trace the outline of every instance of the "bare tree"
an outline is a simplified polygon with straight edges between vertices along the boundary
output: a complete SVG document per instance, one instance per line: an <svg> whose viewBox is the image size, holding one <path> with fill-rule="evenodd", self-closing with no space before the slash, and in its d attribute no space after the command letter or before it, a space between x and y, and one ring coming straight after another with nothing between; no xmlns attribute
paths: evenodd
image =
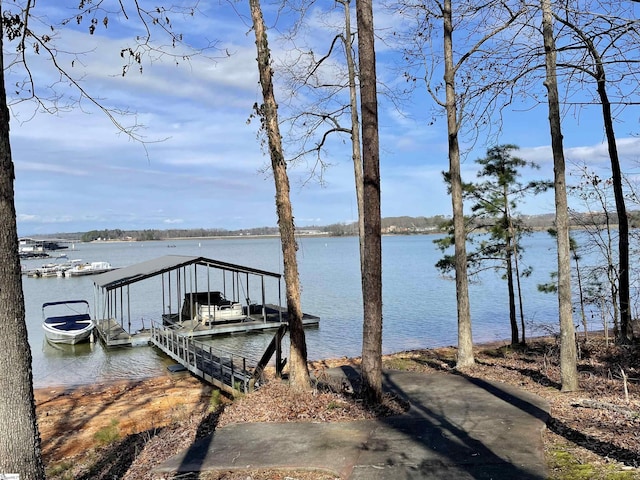
<svg viewBox="0 0 640 480"><path fill-rule="evenodd" d="M300 302L300 288L297 261L297 247L293 214L290 198L290 189L279 129L277 107L273 85L270 53L264 20L259 0L249 0L251 14L256 40L258 69L264 104L256 109L268 138L269 150L276 191L276 206L282 246L290 338L290 356L289 367L291 387L296 390L308 390L311 385L307 361L306 341L302 321L302 312Z"/></svg>
<svg viewBox="0 0 640 480"><path fill-rule="evenodd" d="M289 125L289 135L285 138L290 154L290 163L296 163L305 157L313 156L310 175L316 176L322 184L325 169L329 167L325 158L328 154L325 150L331 138L337 135L348 135L350 139L358 214L358 224L361 264L361 272L364 253L363 177L358 106L358 75L354 45L355 34L352 30L351 19L351 0L338 0L335 4L342 8L344 21L321 56L317 56L317 48L299 48L300 39L295 35L305 28L300 23L295 25L290 41L294 54L280 65L288 78L287 84L292 94L288 106L292 112L289 117L283 118L282 123ZM302 90L307 101L302 104L297 101L298 93ZM343 90L348 90L349 102L343 103ZM299 12L302 18L307 10ZM344 60L346 70L341 69Z"/></svg>
<svg viewBox="0 0 640 480"><path fill-rule="evenodd" d="M562 391L574 391L578 389L577 356L575 338L575 329L572 316L570 248L569 231L569 223L564 153L560 115L560 105L558 93L556 58L556 51L553 27L553 14L550 0L541 0L542 16L542 28L545 56L545 65L546 75L545 86L548 92L549 119L554 165L554 180L557 240L558 276L558 297L560 321L561 353L561 385Z"/></svg>
<svg viewBox="0 0 640 480"><path fill-rule="evenodd" d="M352 155L358 214L358 226L360 253L361 275L364 271L364 230L365 226L364 207L364 187L362 159L360 137L360 125L358 113L357 88L357 75L352 42L353 35L351 31L350 2L347 0L338 0L344 6L345 20L345 33L343 42L348 71L349 92L351 116L351 133Z"/></svg>
<svg viewBox="0 0 640 480"><path fill-rule="evenodd" d="M600 291L608 290L610 294L608 298L603 298L611 307L610 311L616 339L620 337L621 321L619 298L619 289L620 281L615 250L617 218L613 211L616 200L610 197L613 180L609 178L602 178L584 164L577 167L580 175L580 181L569 189L571 194L579 199L589 212L598 212L598 215L573 215L574 221L587 236L590 250L597 259L596 264L591 268L590 277L596 278L598 283L604 287ZM601 280L604 276L606 281Z"/></svg>
<svg viewBox="0 0 640 480"><path fill-rule="evenodd" d="M25 321L25 312L18 247L16 216L14 201L14 169L9 138L9 112L5 88L4 65L3 58L0 56L0 232L0 252L3 267L0 272L0 336L3 354L2 367L4 371L0 378L0 471L6 473L18 473L22 479L37 480L45 478L44 468L41 457L40 438L37 423L32 379L31 354ZM4 31L4 15L0 11L0 33ZM3 47L3 35L0 35L0 47Z"/></svg>
<svg viewBox="0 0 640 480"><path fill-rule="evenodd" d="M39 433L37 426L30 349L25 321L25 310L21 279L14 198L14 169L10 146L9 97L4 86L8 73L15 69L22 69L21 81L14 83L13 94L16 102L34 101L37 109L52 113L79 106L83 100L93 103L122 131L131 137L141 139L135 135L136 125L125 128L117 117L125 112L105 107L62 67L59 55L72 53L59 51L51 44L59 25L50 23L46 17L38 17L35 23L45 29L45 33L36 33L30 26L35 2L26 1L0 4L0 47L2 47L0 101L0 251L3 267L0 273L0 335L3 353L2 364L3 373L0 377L0 473L18 473L23 480L39 480L45 478ZM139 35L139 47L123 49L122 56L127 58L123 74L132 63L141 66L143 58L151 45L149 25L157 25L171 35L171 22L164 15L169 10L160 7L149 12L139 8L135 11L149 35ZM78 94L75 99L65 98L55 90L58 84L39 85L27 60L27 51L46 56L55 72L59 75L59 82L71 87ZM92 35L98 25L108 26L108 14L98 20L95 15L102 10L99 6L81 1L77 13L72 16L74 22L82 22L84 17L89 23L89 31ZM126 16L123 3L118 3L122 13ZM8 44L13 44L15 48L11 51ZM173 36L174 41L179 42L178 36Z"/></svg>
<svg viewBox="0 0 640 480"><path fill-rule="evenodd" d="M368 402L379 403L382 398L382 262L381 239L380 188L378 115L373 15L372 0L356 0L360 81L363 158L364 255L362 281L364 309L362 357L363 396Z"/></svg>
<svg viewBox="0 0 640 480"><path fill-rule="evenodd" d="M455 2L455 12L451 0L425 0L416 2L401 2L400 10L407 16L415 19L417 26L411 40L416 46L414 50L407 49L404 56L409 59L417 59L418 66L413 66L415 70L424 69L422 73L425 86L438 106L444 110L447 122L449 170L447 176L449 182L453 214L458 332L458 347L457 368L474 364L471 318L468 285L466 238L461 171L461 161L462 153L460 145L462 132L470 132L473 139L477 138L478 132L494 123L490 118L492 110L505 85L502 79L504 73L498 58L504 56L504 52L498 56L498 43L508 50L508 45L503 43L501 35L509 29L524 11L520 2L490 1L480 5L474 1ZM442 20L442 53L438 54L431 49L434 28ZM453 37L456 29L461 29L467 36L467 43L459 42L464 48L455 48ZM439 72L444 69L444 85L433 79L434 73ZM406 73L409 80L416 80L419 74ZM444 90L444 100L440 95Z"/></svg>
<svg viewBox="0 0 640 480"><path fill-rule="evenodd" d="M556 19L569 29L576 41L565 48L575 60L564 64L567 68L589 77L595 82L598 99L602 109L602 115L611 167L616 209L618 220L618 291L620 315L620 329L617 335L618 341L627 342L633 339L633 330L631 326L629 270L629 223L625 201L621 168L613 122L612 104L609 93L609 86L628 82L626 78L637 76L635 65L631 69L629 63L635 64L640 38L637 31L638 23L637 19L627 19L601 13L595 14L583 5L571 10L569 1L562 15L556 15ZM612 69L621 65L622 69L616 72L617 79L609 80L606 73L607 67ZM624 104L629 92L622 92L618 85L620 103ZM613 12L618 13L620 6L617 1ZM621 53L623 58L619 60Z"/></svg>
<svg viewBox="0 0 640 480"><path fill-rule="evenodd" d="M442 7L444 44L443 42L445 70L444 77L446 87L445 94L446 98L445 105L447 120L449 155L449 169L454 229L455 264L458 328L458 347L457 368L466 367L474 364L472 331L468 287L466 241L463 205L463 194L460 164L460 151L458 139L459 124L456 97L456 70L453 58L453 22L451 6L451 0L445 0Z"/></svg>
<svg viewBox="0 0 640 480"><path fill-rule="evenodd" d="M606 0L593 2L587 1L567 1L554 3L556 10L550 13L561 26L558 32L554 34L554 56L560 56L560 61L556 60L556 68L552 74L556 82L561 78L566 92L564 98L558 97L560 117L572 111L576 112L588 105L601 104L604 127L612 169L617 212L620 217L620 237L618 245L620 280L619 298L620 310L626 312L625 319L621 324L627 324L623 336L621 327L619 340L628 341L632 339L633 333L630 325L629 248L629 227L623 189L623 182L613 126L614 114L633 102L630 98L638 92L637 56L640 42L637 29L638 24L627 3ZM541 66L542 50L531 46L530 37L526 34L517 55L513 61L518 65L520 72L509 81L514 84L520 84L519 93L542 103L540 91L531 84L535 72L544 65L549 79L548 62ZM595 86L595 95L589 99L589 89L584 86L592 82ZM545 49L544 53L547 61L549 52ZM535 5L530 5L531 12L535 11ZM613 102L611 92L615 91Z"/></svg>

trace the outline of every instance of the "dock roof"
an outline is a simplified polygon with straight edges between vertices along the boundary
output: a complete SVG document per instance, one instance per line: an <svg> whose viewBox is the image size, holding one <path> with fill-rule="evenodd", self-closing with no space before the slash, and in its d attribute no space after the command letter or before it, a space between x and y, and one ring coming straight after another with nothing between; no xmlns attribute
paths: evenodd
<svg viewBox="0 0 640 480"><path fill-rule="evenodd" d="M169 255L150 260L97 275L94 278L94 285L103 289L110 290L122 287L161 274L191 265L201 265L219 269L262 276L268 276L278 278L282 276L278 273L270 272L249 267L238 265L198 256Z"/></svg>

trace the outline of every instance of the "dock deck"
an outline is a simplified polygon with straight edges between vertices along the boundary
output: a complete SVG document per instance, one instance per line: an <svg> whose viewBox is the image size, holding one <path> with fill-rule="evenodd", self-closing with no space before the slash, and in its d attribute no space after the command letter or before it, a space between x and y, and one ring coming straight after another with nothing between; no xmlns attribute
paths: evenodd
<svg viewBox="0 0 640 480"><path fill-rule="evenodd" d="M224 391L234 395L241 393L247 393L253 389L254 376L252 370L258 362L251 361L245 357L213 347L168 328L161 326L152 325L150 339L154 345L186 368L192 373Z"/></svg>
<svg viewBox="0 0 640 480"><path fill-rule="evenodd" d="M127 333L121 325L113 318L97 320L95 330L96 330L101 341L107 346L121 346L134 344L134 334Z"/></svg>
<svg viewBox="0 0 640 480"><path fill-rule="evenodd" d="M188 320L178 323L169 324L169 327L182 336L195 337L205 337L270 330L274 330L288 323L287 311L275 305L270 304L265 306L266 312L266 322L262 314L247 315L244 319L220 323L206 324L196 320ZM149 330L145 330L129 334L116 320L112 319L98 320L96 329L100 338L107 347L125 346L138 346L147 345L151 339L151 334ZM319 317L304 313L302 321L304 327L319 326Z"/></svg>

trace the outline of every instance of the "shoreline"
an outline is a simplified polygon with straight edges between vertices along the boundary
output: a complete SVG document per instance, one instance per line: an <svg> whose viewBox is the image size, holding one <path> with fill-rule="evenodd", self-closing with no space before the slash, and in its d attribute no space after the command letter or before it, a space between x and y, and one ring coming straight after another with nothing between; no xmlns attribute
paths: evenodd
<svg viewBox="0 0 640 480"><path fill-rule="evenodd" d="M217 414L230 416L220 421L220 426L246 416L246 408L253 420L241 421L266 421L262 395L269 396L268 389L259 389L254 405L232 402L216 392L215 388L186 371L175 373L166 372L161 375L135 380L121 380L74 387L48 387L35 390L37 415L44 461L50 472L72 470L75 464L91 464L97 458L108 457L119 448L128 448L136 453L155 437L159 436L159 443L140 459L142 465L130 468L147 472L151 463L191 444L203 427L219 424ZM557 341L552 335L529 338L532 350L509 349L510 342L505 340L478 343L473 346L478 363L463 374L491 381L504 382L542 396L551 402L558 418L582 434L581 425L589 425L587 419L596 418L588 409L575 409L575 398L595 398L607 402L621 403L621 381L614 383L605 375L584 377L584 390L571 394L561 393L557 384L559 373L557 365L542 361L547 342ZM457 347L450 346L408 350L382 356L385 367L428 373L453 371ZM361 357L342 357L308 362L311 373L320 379L323 370L344 365L358 366ZM617 415L610 418L616 428L610 431L608 422L601 430L610 442L620 425ZM555 449L563 439L555 433L545 434L546 441ZM539 359L540 374L531 376L531 354ZM598 332L590 332L596 346L604 344ZM131 474L130 479L149 478L145 475ZM71 478L60 474L49 473L52 478ZM284 401L280 393L270 400ZM300 407L300 399L290 399ZM222 404L226 405L224 411L217 408ZM637 395L635 388L630 395ZM609 352L601 348L601 354ZM606 365L600 367L606 373ZM179 448L174 442L182 442ZM162 434L167 426L167 435Z"/></svg>
<svg viewBox="0 0 640 480"><path fill-rule="evenodd" d="M184 372L172 373L166 367L162 372L155 375L144 376L133 378L108 380L90 383L84 383L65 385L67 384L54 384L36 387L34 384L33 388L34 392L46 396L46 391L58 392L58 395L66 395L78 390L86 391L89 393L94 389L101 387L107 388L130 384L138 384L159 379L175 377ZM343 356L339 357L329 357L306 361L310 370L319 366L325 365L350 363L351 364L358 364L361 360L361 356ZM452 349L457 350L457 345L448 344L439 346L416 348L409 350L401 350L394 352L382 354L383 359L391 357L419 352L434 351L445 349ZM497 348L510 345L510 340L506 339L498 340L483 341L472 344L474 349L479 348L483 349L490 348ZM553 335L541 335L528 338L528 342L553 339ZM588 335L604 335L604 331L590 331ZM583 339L583 333L578 333L578 340ZM613 338L610 334L608 338Z"/></svg>

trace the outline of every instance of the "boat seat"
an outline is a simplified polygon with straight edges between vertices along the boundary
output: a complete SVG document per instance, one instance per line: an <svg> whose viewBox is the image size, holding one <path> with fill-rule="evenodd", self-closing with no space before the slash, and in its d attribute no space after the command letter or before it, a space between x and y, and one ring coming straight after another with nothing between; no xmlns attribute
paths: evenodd
<svg viewBox="0 0 640 480"><path fill-rule="evenodd" d="M227 302L221 292L217 291L212 291L208 292L198 292L186 293L182 305L180 320L184 320L191 319L196 316L197 313L198 305L220 305L224 302Z"/></svg>
<svg viewBox="0 0 640 480"><path fill-rule="evenodd" d="M67 324L71 325L76 323L85 322L91 322L91 318L89 314L76 314L78 315L66 316L58 316L48 317L44 320L46 324Z"/></svg>

